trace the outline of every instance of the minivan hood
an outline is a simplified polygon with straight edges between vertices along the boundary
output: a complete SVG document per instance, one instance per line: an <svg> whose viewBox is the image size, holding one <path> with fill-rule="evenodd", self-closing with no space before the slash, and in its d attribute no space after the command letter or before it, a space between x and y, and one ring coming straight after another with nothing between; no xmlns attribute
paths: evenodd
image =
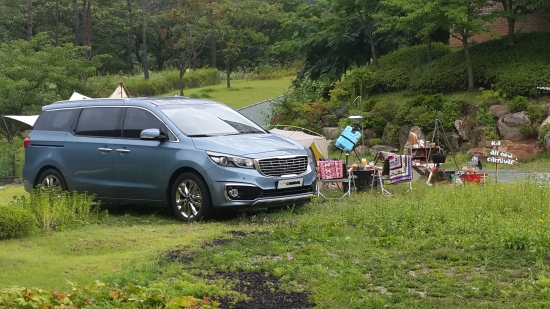
<svg viewBox="0 0 550 309"><path fill-rule="evenodd" d="M219 136L209 137L202 137L192 138L194 144L197 149L240 156L247 156L253 158L261 157L263 153L271 155L276 151L285 151L289 154L306 154L304 146L288 138L273 134L244 134L240 135Z"/></svg>

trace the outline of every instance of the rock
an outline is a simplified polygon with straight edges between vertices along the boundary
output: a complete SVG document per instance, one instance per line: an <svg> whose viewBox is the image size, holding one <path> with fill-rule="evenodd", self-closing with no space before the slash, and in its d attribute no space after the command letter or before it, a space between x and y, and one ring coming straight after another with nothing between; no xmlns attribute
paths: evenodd
<svg viewBox="0 0 550 309"><path fill-rule="evenodd" d="M516 113L509 114L503 117L499 118L497 124L500 135L504 140L515 141L519 141L525 138L520 132L521 126L527 124L531 125L531 121L525 112L520 112Z"/></svg>
<svg viewBox="0 0 550 309"><path fill-rule="evenodd" d="M506 152L514 154L519 159L523 159L532 157L536 155L542 151L540 142L536 141L521 141L519 142L515 142L508 144L507 149L506 147Z"/></svg>
<svg viewBox="0 0 550 309"><path fill-rule="evenodd" d="M405 149L408 143L408 138L411 127L410 125L405 125L400 128L398 133L399 137L399 149Z"/></svg>
<svg viewBox="0 0 550 309"><path fill-rule="evenodd" d="M501 118L505 116L510 113L510 112L507 106L505 105L500 104L498 105L493 105L489 107L489 111L490 111L492 115L498 118Z"/></svg>
<svg viewBox="0 0 550 309"><path fill-rule="evenodd" d="M338 127L323 127L322 129L322 133L327 139L331 140L335 140L340 136L341 132L340 128Z"/></svg>
<svg viewBox="0 0 550 309"><path fill-rule="evenodd" d="M461 139L466 141L470 140L470 136L472 129L472 128L471 124L464 120L460 119L456 120L455 119L454 125L455 129L456 129Z"/></svg>
<svg viewBox="0 0 550 309"><path fill-rule="evenodd" d="M449 132L451 133L446 133L447 140L450 145L447 145L447 143L445 140L445 136L441 136L440 141L440 145L438 146L441 146L445 148L450 147L450 151L457 153L459 149L459 144L460 138L459 134L454 132Z"/></svg>
<svg viewBox="0 0 550 309"><path fill-rule="evenodd" d="M407 133L405 142L403 148L399 148L401 149L405 149L409 148L408 136L411 132L416 134L418 139L419 140L424 139L424 141L426 137L421 128L417 126L412 126L414 127L410 128L409 133Z"/></svg>
<svg viewBox="0 0 550 309"><path fill-rule="evenodd" d="M485 147L486 135L493 136L497 137L498 140L498 136L496 128L491 127L479 126L481 127L476 127L472 130L471 139L471 147Z"/></svg>
<svg viewBox="0 0 550 309"><path fill-rule="evenodd" d="M537 130L541 130L546 124L550 124L550 116L549 116L544 120L543 120L541 124L537 127Z"/></svg>
<svg viewBox="0 0 550 309"><path fill-rule="evenodd" d="M550 150L550 131L545 135L544 140L544 147L546 150Z"/></svg>

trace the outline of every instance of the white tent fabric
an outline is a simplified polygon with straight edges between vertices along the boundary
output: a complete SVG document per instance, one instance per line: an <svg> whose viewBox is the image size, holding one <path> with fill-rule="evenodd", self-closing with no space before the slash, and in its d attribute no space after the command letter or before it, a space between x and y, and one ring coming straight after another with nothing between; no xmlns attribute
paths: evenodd
<svg viewBox="0 0 550 309"><path fill-rule="evenodd" d="M22 122L31 126L33 126L36 121L38 117L38 115L21 116L15 115L5 115L4 117L10 118L18 121Z"/></svg>
<svg viewBox="0 0 550 309"><path fill-rule="evenodd" d="M115 90L109 97L110 98L129 98L129 97L124 87L124 84L121 82Z"/></svg>
<svg viewBox="0 0 550 309"><path fill-rule="evenodd" d="M317 150L323 158L328 158L328 143L325 137L321 136L312 135L305 133L301 131L295 131L275 129L271 129L270 132L276 134L284 136L292 139L298 142L302 145L308 148L313 148L314 152ZM316 147L312 147L313 144Z"/></svg>
<svg viewBox="0 0 550 309"><path fill-rule="evenodd" d="M83 95L77 92L73 92L73 93L69 99L69 101L74 100L81 100L86 99L90 99L92 98Z"/></svg>

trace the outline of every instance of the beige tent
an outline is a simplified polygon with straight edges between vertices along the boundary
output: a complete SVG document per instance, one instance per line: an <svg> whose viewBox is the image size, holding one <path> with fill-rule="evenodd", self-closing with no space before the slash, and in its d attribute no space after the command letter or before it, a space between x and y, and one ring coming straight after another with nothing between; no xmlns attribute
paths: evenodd
<svg viewBox="0 0 550 309"><path fill-rule="evenodd" d="M115 90L109 97L110 98L128 98L130 97L123 82L120 82L118 86Z"/></svg>
<svg viewBox="0 0 550 309"><path fill-rule="evenodd" d="M316 159L316 160L320 160L322 158L328 158L328 143L325 137L307 134L301 131L295 131L275 129L271 129L270 132L276 134L284 136L292 139L298 142L302 145L308 148L311 148Z"/></svg>

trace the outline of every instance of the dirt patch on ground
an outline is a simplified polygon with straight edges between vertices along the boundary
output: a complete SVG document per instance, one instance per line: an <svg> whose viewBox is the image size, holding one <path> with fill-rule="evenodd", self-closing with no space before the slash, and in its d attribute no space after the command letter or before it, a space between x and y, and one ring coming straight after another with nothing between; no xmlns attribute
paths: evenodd
<svg viewBox="0 0 550 309"><path fill-rule="evenodd" d="M308 300L311 293L303 292L287 292L280 289L279 279L273 275L255 272L216 272L212 275L208 276L208 279L222 279L234 282L233 290L246 295L251 299L247 301L237 301L235 304L231 299L211 297L220 302L222 309L238 309L242 308L251 309L303 309L312 308L313 304ZM167 262L177 262L187 265L194 261L193 253L183 250L174 250L166 253L165 258ZM233 238L219 238L204 244L202 248L210 248L224 244L234 240ZM229 231L235 237L244 237L248 234L240 231ZM255 232L255 234L262 234L265 232Z"/></svg>
<svg viewBox="0 0 550 309"><path fill-rule="evenodd" d="M231 299L217 299L221 304L221 308L226 309L278 309L282 308L289 309L304 309L313 307L308 298L311 293L301 292L288 292L280 290L278 278L272 275L265 275L261 273L241 272L236 273L216 273L213 278L223 278L233 280L237 280L234 290L247 295L251 299L248 301L240 301L235 304L231 304Z"/></svg>

